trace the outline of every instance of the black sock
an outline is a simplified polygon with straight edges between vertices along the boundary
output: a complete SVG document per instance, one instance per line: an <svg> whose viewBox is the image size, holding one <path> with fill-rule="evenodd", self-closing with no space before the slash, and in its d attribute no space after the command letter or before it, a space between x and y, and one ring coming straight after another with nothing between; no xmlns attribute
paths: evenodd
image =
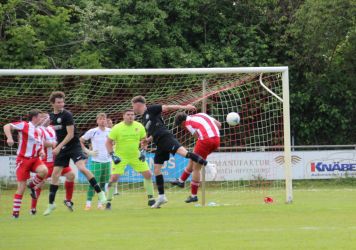
<svg viewBox="0 0 356 250"><path fill-rule="evenodd" d="M94 177L90 179L89 182L92 187L93 187L96 192L96 193L100 193L102 190L98 184L95 178L96 177Z"/></svg>
<svg viewBox="0 0 356 250"><path fill-rule="evenodd" d="M153 195L148 195L148 199L153 199Z"/></svg>
<svg viewBox="0 0 356 250"><path fill-rule="evenodd" d="M49 204L53 204L55 200L56 193L58 189L58 187L60 186L51 184L49 190Z"/></svg>
<svg viewBox="0 0 356 250"><path fill-rule="evenodd" d="M156 178L156 183L158 191L159 194L162 195L164 194L164 179L162 173L161 175L157 175Z"/></svg>
<svg viewBox="0 0 356 250"><path fill-rule="evenodd" d="M197 163L202 165L206 166L208 162L202 158L198 155L194 153L190 152L188 152L185 157L186 158L188 158Z"/></svg>

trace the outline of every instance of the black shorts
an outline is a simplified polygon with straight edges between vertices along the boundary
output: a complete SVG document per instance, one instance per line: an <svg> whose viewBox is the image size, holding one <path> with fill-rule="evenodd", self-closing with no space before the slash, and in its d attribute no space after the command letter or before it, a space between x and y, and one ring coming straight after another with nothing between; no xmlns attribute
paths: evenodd
<svg viewBox="0 0 356 250"><path fill-rule="evenodd" d="M156 143L157 149L155 153L154 160L154 164L162 164L170 158L170 152L174 155L181 146L181 145L175 137L171 134L166 134L159 138L157 142Z"/></svg>
<svg viewBox="0 0 356 250"><path fill-rule="evenodd" d="M64 168L68 166L71 158L75 164L78 160L83 160L87 159L87 158L83 152L83 151L80 145L76 144L67 148L62 149L56 157L55 156L54 166L62 167Z"/></svg>

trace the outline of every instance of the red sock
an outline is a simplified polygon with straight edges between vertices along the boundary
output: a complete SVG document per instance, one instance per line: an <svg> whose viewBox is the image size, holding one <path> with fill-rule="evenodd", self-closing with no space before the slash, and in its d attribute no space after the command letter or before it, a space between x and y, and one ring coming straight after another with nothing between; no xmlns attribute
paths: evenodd
<svg viewBox="0 0 356 250"><path fill-rule="evenodd" d="M65 181L66 198L67 201L71 201L72 199L74 188L74 182L71 182Z"/></svg>
<svg viewBox="0 0 356 250"><path fill-rule="evenodd" d="M36 175L29 184L29 187L32 188L36 187L38 185L42 182L44 178L40 177L37 173Z"/></svg>
<svg viewBox="0 0 356 250"><path fill-rule="evenodd" d="M37 205L37 202L41 193L41 188L40 188L36 189L36 191L37 199L32 199L31 205L31 209L36 209Z"/></svg>
<svg viewBox="0 0 356 250"><path fill-rule="evenodd" d="M180 178L181 181L184 182L188 179L191 173L191 171L190 171L186 168L182 174Z"/></svg>
<svg viewBox="0 0 356 250"><path fill-rule="evenodd" d="M191 194L196 196L197 194L200 183L201 182L196 182L192 181L191 184Z"/></svg>
<svg viewBox="0 0 356 250"><path fill-rule="evenodd" d="M19 194L15 194L14 196L13 203L13 216L19 216L22 200L22 198L23 196Z"/></svg>

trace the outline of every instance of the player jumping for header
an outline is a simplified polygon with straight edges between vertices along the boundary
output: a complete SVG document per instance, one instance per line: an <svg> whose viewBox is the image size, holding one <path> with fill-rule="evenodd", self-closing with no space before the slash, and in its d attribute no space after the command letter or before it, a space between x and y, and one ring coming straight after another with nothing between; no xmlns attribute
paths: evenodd
<svg viewBox="0 0 356 250"><path fill-rule="evenodd" d="M174 154L176 153L195 162L205 166L208 162L195 153L189 152L182 146L164 124L161 114L162 112L180 110L195 110L196 108L191 105L181 106L183 105L156 105L146 106L146 99L142 96L137 96L132 99L133 108L136 114L142 115L143 122L148 134L147 142L153 141L157 147L154 158L154 172L156 179L156 183L159 195L159 196L152 208L160 208L160 206L168 201L164 193L164 179L161 170L165 161L169 160L170 153Z"/></svg>

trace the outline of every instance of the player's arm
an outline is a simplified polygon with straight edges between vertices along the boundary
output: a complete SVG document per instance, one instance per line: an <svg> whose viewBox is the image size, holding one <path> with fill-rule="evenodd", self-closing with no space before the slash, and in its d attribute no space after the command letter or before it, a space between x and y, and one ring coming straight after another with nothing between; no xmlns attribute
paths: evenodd
<svg viewBox="0 0 356 250"><path fill-rule="evenodd" d="M112 158L113 162L116 164L120 163L121 162L121 158L120 157L115 155L114 152L113 147L114 149L114 141L109 137L108 137L105 143L106 148L108 152Z"/></svg>
<svg viewBox="0 0 356 250"><path fill-rule="evenodd" d="M70 125L66 126L66 128L67 134L61 143L57 145L57 148L62 148L64 146L74 138L74 125Z"/></svg>
<svg viewBox="0 0 356 250"><path fill-rule="evenodd" d="M162 112L170 111L183 110L193 111L196 110L196 107L192 105L188 104L190 105L162 105Z"/></svg>
<svg viewBox="0 0 356 250"><path fill-rule="evenodd" d="M97 151L93 151L89 149L85 146L85 142L88 141L89 131L86 133L81 137L80 138L80 143L83 150L85 154L92 156L97 156L98 154L98 152Z"/></svg>
<svg viewBox="0 0 356 250"><path fill-rule="evenodd" d="M12 130L14 130L14 128L10 123L5 125L4 124L3 129L7 139L7 143L10 147L11 146L15 143L14 142L12 134Z"/></svg>

